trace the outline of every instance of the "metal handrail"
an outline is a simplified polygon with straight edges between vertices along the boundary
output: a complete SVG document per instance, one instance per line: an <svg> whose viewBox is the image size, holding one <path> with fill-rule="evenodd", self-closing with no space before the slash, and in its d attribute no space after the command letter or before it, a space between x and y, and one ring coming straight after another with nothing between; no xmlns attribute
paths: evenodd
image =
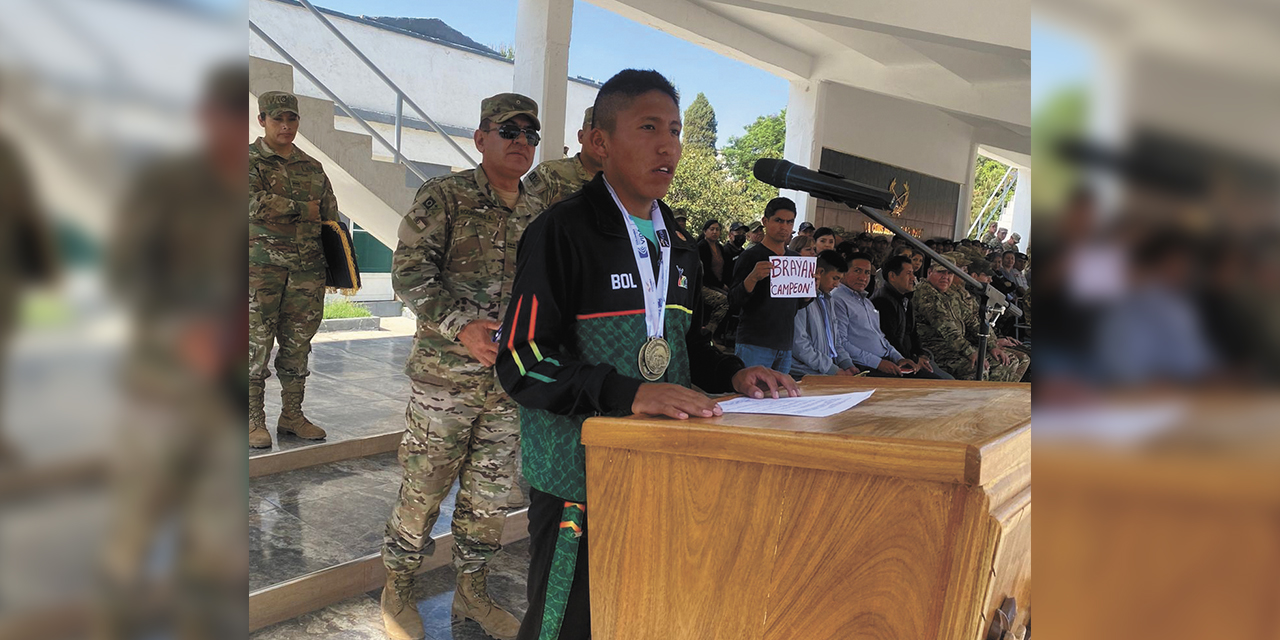
<svg viewBox="0 0 1280 640"><path fill-rule="evenodd" d="M257 35L292 66L316 86L348 115L364 128L366 132L385 147L395 156L397 161L405 166L423 181L427 181L427 176L413 164L405 160L396 147L389 142L375 130L364 118L360 116L282 47L262 31L251 19L249 25L251 31Z"/></svg>
<svg viewBox="0 0 1280 640"><path fill-rule="evenodd" d="M399 144L401 136L402 104L408 104L434 130L438 133L461 155L475 168L479 165L462 148L403 91L388 77L308 0L298 0L320 22L342 42L362 62L380 79L397 94L397 107L395 124L397 143L396 154L399 158Z"/></svg>
<svg viewBox="0 0 1280 640"><path fill-rule="evenodd" d="M975 218L970 228L964 237L968 238L973 236L975 230L979 228L986 216L987 211L992 202L1001 192L1014 168L1010 166L997 184L997 186L992 192L977 216Z"/></svg>

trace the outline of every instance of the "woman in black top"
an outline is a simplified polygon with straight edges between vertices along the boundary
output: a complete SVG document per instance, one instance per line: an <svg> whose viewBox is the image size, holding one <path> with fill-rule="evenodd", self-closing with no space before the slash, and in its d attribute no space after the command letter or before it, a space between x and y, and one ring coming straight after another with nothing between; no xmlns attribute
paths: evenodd
<svg viewBox="0 0 1280 640"><path fill-rule="evenodd" d="M697 245L703 269L703 278L702 295L706 312L707 323L703 326L714 335L727 312L729 305L724 283L727 263L723 247L720 243L721 225L716 219L710 219L704 223L701 236Z"/></svg>

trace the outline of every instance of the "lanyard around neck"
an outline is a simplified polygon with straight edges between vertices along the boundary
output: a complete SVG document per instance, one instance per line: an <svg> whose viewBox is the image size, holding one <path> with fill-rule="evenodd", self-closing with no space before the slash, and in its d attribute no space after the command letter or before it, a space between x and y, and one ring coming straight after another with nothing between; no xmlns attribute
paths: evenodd
<svg viewBox="0 0 1280 640"><path fill-rule="evenodd" d="M656 279L650 259L648 242L606 179L605 184L621 214L629 236L634 258L638 269L645 305L645 318L647 334L649 338L663 338L665 310L669 280L671 245L657 201L653 202L650 213L659 247L659 267Z"/></svg>

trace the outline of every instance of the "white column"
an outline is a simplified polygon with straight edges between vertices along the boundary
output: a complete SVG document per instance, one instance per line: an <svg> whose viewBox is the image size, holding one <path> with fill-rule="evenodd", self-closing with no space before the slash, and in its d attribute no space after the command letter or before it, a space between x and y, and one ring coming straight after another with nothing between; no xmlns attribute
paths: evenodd
<svg viewBox="0 0 1280 640"><path fill-rule="evenodd" d="M784 149L784 158L789 161L814 170L818 170L821 158L827 90L827 83L809 80L791 81L786 116L786 137ZM793 199L797 204L796 229L802 221L813 220L817 210L816 199L804 192L783 189L780 195Z"/></svg>
<svg viewBox="0 0 1280 640"><path fill-rule="evenodd" d="M976 173L976 163L978 155L978 144L975 139L970 145L968 157L968 163L965 181L961 185L959 202L957 204L956 220L952 239L957 241L965 237L970 223L969 217Z"/></svg>
<svg viewBox="0 0 1280 640"><path fill-rule="evenodd" d="M533 98L539 104L539 117L542 127L542 142L536 150L535 163L563 157L565 134L568 62L572 23L573 0L519 0L517 14L516 52L513 91Z"/></svg>
<svg viewBox="0 0 1280 640"><path fill-rule="evenodd" d="M1010 234L1018 233L1021 239L1018 245L1021 250L1025 252L1030 245L1031 235L1031 198L1032 190L1031 177L1032 173L1030 168L1022 167L1015 167L1018 172L1012 204L1009 208L1012 212L1007 224Z"/></svg>

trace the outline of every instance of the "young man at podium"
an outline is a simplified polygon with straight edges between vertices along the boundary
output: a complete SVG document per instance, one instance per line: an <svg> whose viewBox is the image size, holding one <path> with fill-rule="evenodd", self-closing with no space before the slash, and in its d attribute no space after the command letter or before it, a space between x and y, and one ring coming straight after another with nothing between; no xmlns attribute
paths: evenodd
<svg viewBox="0 0 1280 640"><path fill-rule="evenodd" d="M520 406L524 471L532 487L529 511L530 548L529 607L517 638L588 638L591 634L588 584L585 450L580 441L584 419L598 415L652 414L681 419L719 415L719 406L690 385L712 392L735 391L757 397L799 392L791 378L763 367L746 368L737 357L719 352L702 332L701 265L695 243L676 227L674 215L660 199L666 195L681 155L679 97L672 84L655 71L624 70L603 85L594 104L594 126L588 141L604 170L582 189L546 211L531 224L520 243L512 301L499 335L498 376L503 387Z"/></svg>

